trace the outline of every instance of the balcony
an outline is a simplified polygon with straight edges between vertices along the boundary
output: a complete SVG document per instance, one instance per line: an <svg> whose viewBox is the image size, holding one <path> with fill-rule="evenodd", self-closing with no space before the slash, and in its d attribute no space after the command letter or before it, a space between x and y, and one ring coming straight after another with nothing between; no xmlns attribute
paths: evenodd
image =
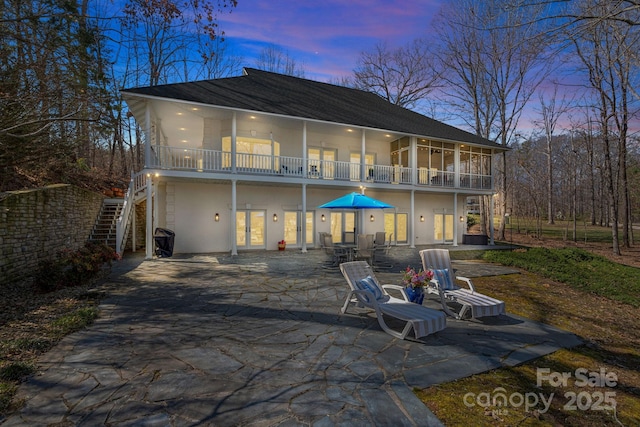
<svg viewBox="0 0 640 427"><path fill-rule="evenodd" d="M235 168L233 167L231 153L224 151L173 147L156 145L152 147L152 157L149 167L166 170L193 171L215 173L290 177L314 180L347 181L360 182L361 165L349 162L309 159L305 160L298 157L237 153ZM420 186L490 190L492 186L492 177L487 175L461 174L457 184L455 172L424 168L418 168L415 185ZM383 165L365 165L364 182L371 183L413 185L412 169L407 167Z"/></svg>

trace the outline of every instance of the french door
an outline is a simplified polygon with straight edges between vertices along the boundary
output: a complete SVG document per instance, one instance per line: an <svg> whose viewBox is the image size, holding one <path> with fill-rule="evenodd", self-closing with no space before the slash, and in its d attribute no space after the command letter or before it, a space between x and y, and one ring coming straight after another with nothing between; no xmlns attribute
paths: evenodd
<svg viewBox="0 0 640 427"><path fill-rule="evenodd" d="M236 214L236 244L238 249L264 249L265 247L266 214L266 210L239 210Z"/></svg>
<svg viewBox="0 0 640 427"><path fill-rule="evenodd" d="M453 231L454 221L454 215L447 213L436 213L434 216L434 243L453 243L454 237Z"/></svg>
<svg viewBox="0 0 640 427"><path fill-rule="evenodd" d="M342 211L340 212L331 212L331 229L332 239L334 243L351 243L355 242L357 227L356 211Z"/></svg>
<svg viewBox="0 0 640 427"><path fill-rule="evenodd" d="M313 212L306 212L306 221L301 220L303 216L301 211L284 211L284 239L288 245L299 247L302 246L302 230L305 229L306 235L306 245L313 245L314 241L314 217Z"/></svg>
<svg viewBox="0 0 640 427"><path fill-rule="evenodd" d="M384 229L386 236L386 238L391 240L397 244L401 244L408 243L408 213L396 213L390 212L388 213L384 213Z"/></svg>

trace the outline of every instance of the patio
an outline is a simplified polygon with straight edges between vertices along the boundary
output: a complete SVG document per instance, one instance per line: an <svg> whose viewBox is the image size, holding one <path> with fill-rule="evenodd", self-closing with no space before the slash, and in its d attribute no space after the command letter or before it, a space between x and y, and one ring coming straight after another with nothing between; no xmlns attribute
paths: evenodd
<svg viewBox="0 0 640 427"><path fill-rule="evenodd" d="M499 367L511 366L580 342L574 335L511 315L481 322L447 320L447 329L420 341L398 340L383 332L370 312L340 315L340 308L349 288L339 272L322 268L326 255L317 249L304 254L289 250L282 252L252 252L233 257L226 254L198 254L146 261L139 255L130 255L115 266L109 280L99 287L110 294L101 304L101 316L92 327L68 337L40 360L40 372L20 387L17 398L26 400L22 411L6 420L4 426L52 423L130 425L134 423L164 425L338 425L345 422L372 425L441 425L428 409L414 396L411 387L426 387ZM418 249L393 248L398 268L376 273L383 283L396 282L407 263L419 266ZM469 261L453 263L460 273L471 277L513 272L501 267ZM435 298L424 304L439 308Z"/></svg>

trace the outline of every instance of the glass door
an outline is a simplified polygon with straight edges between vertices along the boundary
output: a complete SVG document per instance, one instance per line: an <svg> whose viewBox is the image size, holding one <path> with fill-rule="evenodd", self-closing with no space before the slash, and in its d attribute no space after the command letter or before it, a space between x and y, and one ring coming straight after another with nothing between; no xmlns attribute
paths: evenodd
<svg viewBox="0 0 640 427"><path fill-rule="evenodd" d="M454 239L453 232L454 218L453 214L441 213L436 213L434 216L434 243L452 243Z"/></svg>
<svg viewBox="0 0 640 427"><path fill-rule="evenodd" d="M357 219L355 211L346 211L344 212L331 212L331 229L332 239L334 243L354 243L356 238Z"/></svg>
<svg viewBox="0 0 640 427"><path fill-rule="evenodd" d="M284 239L288 245L300 247L302 244L302 227L306 227L306 245L313 245L314 241L314 224L313 219L314 217L313 212L306 212L306 221L301 221L302 215L302 211L284 211Z"/></svg>
<svg viewBox="0 0 640 427"><path fill-rule="evenodd" d="M384 213L384 229L387 239L389 239L396 243L408 243L408 213Z"/></svg>
<svg viewBox="0 0 640 427"><path fill-rule="evenodd" d="M266 212L263 210L248 210L246 211L237 211L236 216L236 244L238 249L265 249Z"/></svg>

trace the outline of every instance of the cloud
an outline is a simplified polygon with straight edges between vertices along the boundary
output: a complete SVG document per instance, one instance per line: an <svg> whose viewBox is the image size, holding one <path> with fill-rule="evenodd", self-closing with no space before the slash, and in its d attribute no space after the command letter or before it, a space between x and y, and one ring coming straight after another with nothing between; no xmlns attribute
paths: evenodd
<svg viewBox="0 0 640 427"><path fill-rule="evenodd" d="M231 14L221 15L221 29L225 31L225 37L251 64L264 46L271 44L279 46L298 62L302 63L306 71L337 76L351 74L360 52L372 49L375 44L383 40L393 45L403 45L414 39L425 35L432 17L440 7L441 1L411 1L353 0L348 2L333 0L314 2L295 0L285 0L277 2L261 0L239 0L238 5Z"/></svg>

